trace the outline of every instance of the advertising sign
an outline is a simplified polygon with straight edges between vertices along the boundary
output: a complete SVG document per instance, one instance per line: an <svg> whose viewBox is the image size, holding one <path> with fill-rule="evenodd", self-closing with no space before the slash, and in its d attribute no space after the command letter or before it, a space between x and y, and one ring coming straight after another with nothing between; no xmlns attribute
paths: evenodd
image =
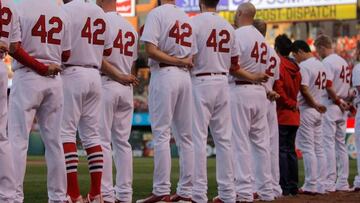
<svg viewBox="0 0 360 203"><path fill-rule="evenodd" d="M235 11L239 5L245 2L249 2L249 1L254 4L257 9L265 9L282 8L301 7L320 6L329 5L350 4L356 4L358 0L229 0L229 10L231 11Z"/></svg>
<svg viewBox="0 0 360 203"><path fill-rule="evenodd" d="M135 16L135 0L116 0L116 8L117 12L123 16L127 17L131 17Z"/></svg>
<svg viewBox="0 0 360 203"><path fill-rule="evenodd" d="M196 12L200 11L199 5L199 1L201 0L177 0L176 3L177 6L181 8L185 11L188 12ZM228 4L229 0L220 0L217 10L221 11L224 10L228 10Z"/></svg>
<svg viewBox="0 0 360 203"><path fill-rule="evenodd" d="M267 22L289 22L304 21L327 20L339 20L352 19L356 19L357 15L356 14L356 4L350 4L348 5L339 5L308 7L279 8L277 9L266 9L258 10L255 18L261 19ZM220 15L227 19L231 23L233 23L235 11L231 11L229 12L220 12Z"/></svg>

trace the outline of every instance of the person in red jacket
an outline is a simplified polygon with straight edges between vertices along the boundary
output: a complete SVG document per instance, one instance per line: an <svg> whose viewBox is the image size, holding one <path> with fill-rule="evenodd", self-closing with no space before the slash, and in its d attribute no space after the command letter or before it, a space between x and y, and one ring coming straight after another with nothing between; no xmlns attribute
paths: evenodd
<svg viewBox="0 0 360 203"><path fill-rule="evenodd" d="M295 139L298 127L300 123L300 116L297 105L297 96L299 92L301 81L300 69L295 62L289 57L292 41L285 35L279 35L275 40L275 48L281 60L280 67L280 79L275 82L274 89L281 97L277 100L277 109L279 128L279 147L280 177L280 184L283 191L283 195L296 195L298 190L297 183L298 185L298 169L297 156L295 150Z"/></svg>

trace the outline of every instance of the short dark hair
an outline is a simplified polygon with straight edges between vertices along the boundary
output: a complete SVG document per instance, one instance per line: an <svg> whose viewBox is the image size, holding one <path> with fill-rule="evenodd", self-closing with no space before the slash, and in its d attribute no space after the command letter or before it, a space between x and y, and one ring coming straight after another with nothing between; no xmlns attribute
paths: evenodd
<svg viewBox="0 0 360 203"><path fill-rule="evenodd" d="M291 51L292 42L288 37L286 34L281 34L283 35L278 35L275 39L275 49L281 54L279 55L285 56L289 56L289 55Z"/></svg>
<svg viewBox="0 0 360 203"><path fill-rule="evenodd" d="M317 39L316 39L314 43L315 47L322 46L326 48L327 48L331 49L332 47L332 41L330 37L326 35L319 35Z"/></svg>
<svg viewBox="0 0 360 203"><path fill-rule="evenodd" d="M202 0L200 1L208 7L212 8L216 8L219 2L219 0Z"/></svg>
<svg viewBox="0 0 360 203"><path fill-rule="evenodd" d="M297 40L293 42L291 47L291 51L295 53L297 53L301 50L306 53L310 53L311 51L310 47L309 46L305 41L301 40Z"/></svg>

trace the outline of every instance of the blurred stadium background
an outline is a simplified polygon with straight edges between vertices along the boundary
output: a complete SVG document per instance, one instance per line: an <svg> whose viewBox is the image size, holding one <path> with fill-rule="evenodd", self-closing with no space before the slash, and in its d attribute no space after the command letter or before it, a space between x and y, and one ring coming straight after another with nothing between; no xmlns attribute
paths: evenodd
<svg viewBox="0 0 360 203"><path fill-rule="evenodd" d="M360 0L252 0L258 10L256 18L264 19L268 24L268 30L266 38L269 43L273 45L276 35L285 33L292 39L302 39L307 41L314 50L313 43L318 34L325 33L333 38L336 52L347 60L352 67L354 63L353 57L356 46L356 41L360 39L360 21L359 17L360 11ZM143 45L140 45L140 57L137 62L138 76L141 82L139 86L134 89L134 102L135 108L134 112L132 133L130 141L133 148L133 153L136 158L134 164L134 180L135 198L146 195L144 192L151 191L152 167L152 159L143 157L151 157L153 153L153 144L148 112L147 101L149 79L150 75ZM45 179L45 168L42 156L45 150L39 135L38 127L35 120L29 142L29 163L25 185L25 191L29 198L25 202L46 202ZM122 13L133 25L138 31L144 23L147 13L157 5L157 0L117 0L118 12ZM233 24L235 10L238 5L249 0L220 0L219 14ZM350 117L348 121L347 138L348 151L351 159L356 159L356 154L354 132L354 119ZM199 13L198 0L176 0L178 6L185 10L191 17ZM213 197L216 188L214 159L209 159L209 188L213 190L208 192ZM88 189L87 170L83 163L80 168L81 174L80 179L83 192ZM216 153L211 137L208 138L208 157L214 157ZM177 152L174 139L171 143L172 154L174 158L174 167L177 171ZM9 88L11 85L11 63L12 59L9 57L5 59L9 72ZM355 172L355 161L351 160L351 181ZM303 180L301 168L299 180ZM177 173L173 173L173 180L177 177ZM79 153L84 154L83 150L79 147ZM13 0L18 3L25 0ZM54 0L60 4L62 0Z"/></svg>

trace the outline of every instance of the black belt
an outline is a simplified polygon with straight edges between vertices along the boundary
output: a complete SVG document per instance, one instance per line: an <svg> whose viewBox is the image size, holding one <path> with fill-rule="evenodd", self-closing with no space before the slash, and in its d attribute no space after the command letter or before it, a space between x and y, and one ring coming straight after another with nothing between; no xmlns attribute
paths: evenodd
<svg viewBox="0 0 360 203"><path fill-rule="evenodd" d="M248 82L250 81L235 81L235 84L238 85L260 85L258 83Z"/></svg>
<svg viewBox="0 0 360 203"><path fill-rule="evenodd" d="M206 73L201 73L195 74L195 77L209 76L222 75L226 75L224 76L228 75L224 72L204 72Z"/></svg>
<svg viewBox="0 0 360 203"><path fill-rule="evenodd" d="M82 65L67 64L64 64L65 67L72 67L76 66L80 67L89 68L98 69L98 67L96 66Z"/></svg>
<svg viewBox="0 0 360 203"><path fill-rule="evenodd" d="M176 66L174 65L163 63L159 63L159 67L163 68L163 67Z"/></svg>

